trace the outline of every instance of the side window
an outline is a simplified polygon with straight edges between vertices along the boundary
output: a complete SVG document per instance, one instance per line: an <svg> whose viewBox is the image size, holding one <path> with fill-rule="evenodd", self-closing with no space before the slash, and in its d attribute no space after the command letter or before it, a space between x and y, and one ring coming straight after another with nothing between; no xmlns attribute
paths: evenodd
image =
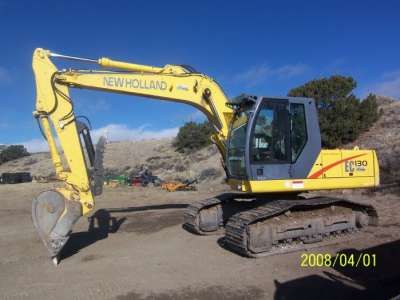
<svg viewBox="0 0 400 300"><path fill-rule="evenodd" d="M291 122L291 144L292 162L295 162L302 151L307 141L307 129L306 124L305 109L303 104L292 103L290 104Z"/></svg>
<svg viewBox="0 0 400 300"><path fill-rule="evenodd" d="M286 104L268 103L263 105L259 112L253 129L251 151L251 158L253 162L260 163L277 163L290 161L289 157L288 138L288 113Z"/></svg>

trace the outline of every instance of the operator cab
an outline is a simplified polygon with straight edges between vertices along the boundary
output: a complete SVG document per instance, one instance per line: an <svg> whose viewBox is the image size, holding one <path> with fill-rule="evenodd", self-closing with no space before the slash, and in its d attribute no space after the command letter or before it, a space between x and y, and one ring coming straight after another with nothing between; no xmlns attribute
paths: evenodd
<svg viewBox="0 0 400 300"><path fill-rule="evenodd" d="M321 141L316 107L313 99L296 97L258 97L246 95L242 95L233 99L230 104L236 112L231 124L227 155L227 170L229 178L247 180L265 180L306 178L321 149Z"/></svg>

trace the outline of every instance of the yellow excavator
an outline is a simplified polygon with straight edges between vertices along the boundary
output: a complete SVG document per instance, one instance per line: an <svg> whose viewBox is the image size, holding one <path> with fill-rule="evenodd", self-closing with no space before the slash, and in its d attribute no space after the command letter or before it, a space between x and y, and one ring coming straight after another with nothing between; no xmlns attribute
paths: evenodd
<svg viewBox="0 0 400 300"><path fill-rule="evenodd" d="M63 182L63 186L40 194L32 202L32 217L34 224L54 263L58 263L61 250L67 242L74 224L81 216L89 214L95 207L94 196L101 194L103 185L103 171L102 164L105 139L101 138L94 147L90 135L90 127L86 119L75 115L73 102L69 94L69 88L90 89L113 93L120 93L188 104L200 110L214 127L215 131L211 138L220 151L228 182L234 192L190 204L184 214L184 227L189 231L199 234L224 234L224 247L245 256L256 257L301 249L311 243L323 243L343 235L349 235L368 225L376 225L378 220L377 212L372 206L332 197L307 197L306 191L375 187L379 185L379 167L375 151L355 148L351 150L322 150L316 105L313 99L293 97L274 97L242 95L230 100L216 81L187 65L168 65L157 67L112 60L107 58L91 59L63 55L39 48L33 53L33 67L36 85L36 108L33 114L48 144L57 178ZM79 61L98 66L98 69L72 69L58 70L53 61L58 59Z"/></svg>

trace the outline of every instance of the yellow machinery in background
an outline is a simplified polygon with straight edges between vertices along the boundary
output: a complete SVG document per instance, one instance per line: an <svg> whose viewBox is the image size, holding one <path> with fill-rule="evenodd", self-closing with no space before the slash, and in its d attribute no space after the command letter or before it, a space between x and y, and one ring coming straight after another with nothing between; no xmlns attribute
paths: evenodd
<svg viewBox="0 0 400 300"><path fill-rule="evenodd" d="M36 85L36 108L34 114L48 143L57 178L65 183L63 187L41 193L33 202L32 215L35 226L55 263L58 263L59 254L69 237L73 226L80 216L89 214L95 207L94 196L102 192L102 162L105 140L101 137L95 148L91 140L89 127L84 120L75 115L73 101L68 93L70 88L90 89L113 93L120 93L188 104L200 110L214 127L215 131L211 138L221 153L228 184L237 192L223 195L191 204L185 213L185 228L198 234L213 234L225 231L225 246L243 255L256 257L282 251L282 243L289 249L320 241L339 232L348 234L360 228L377 222L377 214L373 207L354 203L347 200L327 197L310 198L300 197L300 193L313 190L374 187L379 185L379 167L375 151L362 149L344 150L321 150L321 142L317 112L314 100L308 98L274 97L243 95L229 100L216 81L188 66L174 65L156 67L111 60L107 58L87 59L62 55L38 48L33 53L33 67ZM97 65L102 69L75 70L58 70L54 63L54 59L72 60ZM62 151L57 150L57 139Z"/></svg>
<svg viewBox="0 0 400 300"><path fill-rule="evenodd" d="M197 189L196 188L193 184L197 182L197 180L188 180L184 182L180 181L176 181L164 182L161 184L161 188L167 190L168 192L185 191L194 191Z"/></svg>

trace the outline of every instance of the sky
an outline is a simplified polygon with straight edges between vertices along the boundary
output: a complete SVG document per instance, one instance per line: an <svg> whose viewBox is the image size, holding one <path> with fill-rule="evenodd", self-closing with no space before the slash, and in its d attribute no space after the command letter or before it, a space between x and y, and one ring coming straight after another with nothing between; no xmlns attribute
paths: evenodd
<svg viewBox="0 0 400 300"><path fill-rule="evenodd" d="M67 55L94 58L103 57L157 66L168 64L189 64L199 71L210 76L219 82L229 97L244 93L267 96L285 96L290 89L313 79L336 74L351 76L359 83L354 93L362 98L370 92L400 98L400 1L394 1L230 1L127 1L61 1L38 1L0 0L0 125L0 144L25 144L30 151L43 151L46 147L32 114L35 103L35 89L31 64L33 50L38 47ZM110 140L153 138L174 136L186 121L203 121L203 115L188 105L130 96L83 90L72 90L72 96L77 114L83 114L90 118L95 138L106 130ZM73 65L53 60L60 67ZM97 68L94 64L84 68Z"/></svg>

